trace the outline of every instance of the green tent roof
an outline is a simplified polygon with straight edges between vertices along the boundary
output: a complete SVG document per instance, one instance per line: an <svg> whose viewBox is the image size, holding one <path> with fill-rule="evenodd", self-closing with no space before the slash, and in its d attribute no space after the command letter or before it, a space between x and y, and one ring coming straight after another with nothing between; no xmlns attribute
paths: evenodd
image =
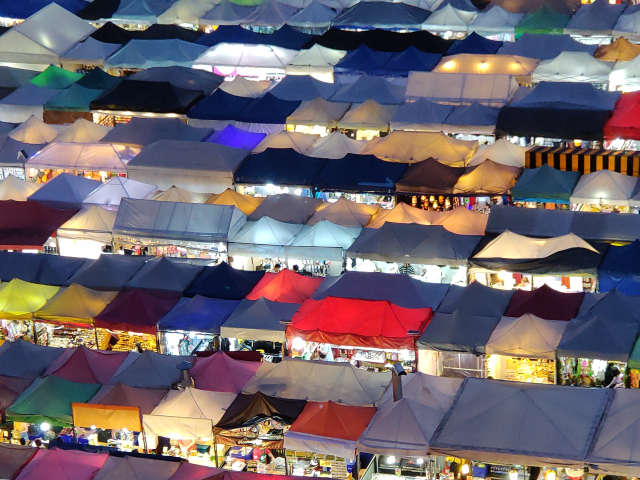
<svg viewBox="0 0 640 480"><path fill-rule="evenodd" d="M52 425L61 426L72 426L72 402L86 402L91 399L100 388L100 384L72 382L55 376L50 376L37 379L28 389L24 391L6 411L7 420L34 423L48 422Z"/></svg>
<svg viewBox="0 0 640 480"><path fill-rule="evenodd" d="M640 337L636 342L634 347L631 353L628 363L628 367L632 369L640 369Z"/></svg>
<svg viewBox="0 0 640 480"><path fill-rule="evenodd" d="M90 89L107 90L116 87L122 80L122 78L111 75L99 68L95 68L84 75L81 79L76 82L77 85Z"/></svg>
<svg viewBox="0 0 640 480"><path fill-rule="evenodd" d="M544 5L543 7L524 16L520 23L515 27L516 39L525 33L536 34L560 34L564 33L564 29L569 22L570 16L565 14L559 13Z"/></svg>
<svg viewBox="0 0 640 480"><path fill-rule="evenodd" d="M82 78L83 74L72 72L56 66L51 65L42 72L31 79L30 82L36 86L57 89L67 88L68 87L77 81Z"/></svg>
<svg viewBox="0 0 640 480"><path fill-rule="evenodd" d="M62 91L50 99L45 105L45 110L79 111L90 112L90 103L97 98L103 93L103 90L90 89L75 84L70 87Z"/></svg>

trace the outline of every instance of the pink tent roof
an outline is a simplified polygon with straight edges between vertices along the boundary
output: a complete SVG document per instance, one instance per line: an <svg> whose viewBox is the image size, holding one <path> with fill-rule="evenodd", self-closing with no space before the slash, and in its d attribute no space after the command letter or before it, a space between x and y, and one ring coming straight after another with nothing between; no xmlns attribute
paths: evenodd
<svg viewBox="0 0 640 480"><path fill-rule="evenodd" d="M112 352L91 350L82 346L73 349L69 349L54 362L45 373L45 376L50 375L54 375L70 381L82 383L98 383L103 384L108 383L129 354L128 352Z"/></svg>
<svg viewBox="0 0 640 480"><path fill-rule="evenodd" d="M169 480L207 480L221 471L220 469L219 469L197 465L184 462L186 463L181 463L178 469Z"/></svg>
<svg viewBox="0 0 640 480"><path fill-rule="evenodd" d="M108 457L108 454L103 454L89 453L72 450L61 450L57 449L47 450L40 449L30 462L25 466L16 479L17 480L40 480L44 479L51 480L91 480L99 469L101 469Z"/></svg>
<svg viewBox="0 0 640 480"><path fill-rule="evenodd" d="M108 458L104 465L94 478L94 480L139 480L143 479L164 480L169 480L179 467L180 463L149 458L128 457L112 457Z"/></svg>
<svg viewBox="0 0 640 480"><path fill-rule="evenodd" d="M259 362L236 360L222 352L218 352L206 358L198 358L195 365L191 370L191 374L194 379L196 388L212 391L225 392L240 393L245 385L255 374L261 363Z"/></svg>

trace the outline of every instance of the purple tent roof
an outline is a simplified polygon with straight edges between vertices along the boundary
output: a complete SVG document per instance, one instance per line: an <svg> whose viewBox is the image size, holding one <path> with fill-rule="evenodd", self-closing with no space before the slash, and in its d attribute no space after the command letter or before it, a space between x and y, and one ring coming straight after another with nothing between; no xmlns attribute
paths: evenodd
<svg viewBox="0 0 640 480"><path fill-rule="evenodd" d="M208 138L207 136L206 141L246 150L252 150L265 138L266 133L252 132L237 128L231 125L227 125L224 129L213 133Z"/></svg>

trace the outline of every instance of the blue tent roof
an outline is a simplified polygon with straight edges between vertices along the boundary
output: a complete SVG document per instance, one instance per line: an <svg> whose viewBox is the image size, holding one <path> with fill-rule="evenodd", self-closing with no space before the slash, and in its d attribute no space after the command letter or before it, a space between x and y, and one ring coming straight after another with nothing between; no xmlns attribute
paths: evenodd
<svg viewBox="0 0 640 480"><path fill-rule="evenodd" d="M421 346L428 349L448 351L459 351L475 353L483 353L490 336L508 306L513 292L494 289L481 285L476 281L465 287L451 286L432 319L418 341Z"/></svg>
<svg viewBox="0 0 640 480"><path fill-rule="evenodd" d="M475 102L471 104L455 107L447 117L443 124L455 126L495 126L499 113L501 109L497 107L491 107Z"/></svg>
<svg viewBox="0 0 640 480"><path fill-rule="evenodd" d="M80 63L91 61L99 62L103 61L111 55L122 46L119 44L107 43L99 41L89 36L87 39L77 44L65 53L62 58L66 61L77 61Z"/></svg>
<svg viewBox="0 0 640 480"><path fill-rule="evenodd" d="M394 54L379 72L385 75L407 76L409 71L431 71L439 62L442 56L439 54L424 52L412 46L401 52L394 53Z"/></svg>
<svg viewBox="0 0 640 480"><path fill-rule="evenodd" d="M607 293L595 296L595 302L587 308L581 308L579 316L571 320L564 333L557 350L557 356L596 359L627 362L640 331L640 297L634 296L626 296L614 290Z"/></svg>
<svg viewBox="0 0 640 480"><path fill-rule="evenodd" d="M464 39L455 41L448 50L446 54L447 56L459 54L495 54L503 46L503 42L488 39L474 32L473 32Z"/></svg>
<svg viewBox="0 0 640 480"><path fill-rule="evenodd" d="M413 29L420 30L423 22L427 19L431 12L423 9L402 3L361 1L344 11L334 19L333 25L339 27L345 27L363 29L373 29L377 28L388 29Z"/></svg>
<svg viewBox="0 0 640 480"><path fill-rule="evenodd" d="M590 34L597 33L610 33L620 16L626 8L627 4L611 4L606 0L596 0L594 3L581 6L572 17L565 28L565 32L570 31L576 33Z"/></svg>
<svg viewBox="0 0 640 480"><path fill-rule="evenodd" d="M77 283L85 287L98 290L115 291L121 290L132 276L139 270L148 259L147 257L123 255L101 255L99 258L86 264L73 275L69 280L68 284Z"/></svg>
<svg viewBox="0 0 640 480"><path fill-rule="evenodd" d="M50 180L27 199L31 201L38 201L53 206L63 207L76 206L80 206L87 195L101 185L101 182L70 174L63 173Z"/></svg>
<svg viewBox="0 0 640 480"><path fill-rule="evenodd" d="M178 262L169 259L165 257L156 257L145 263L127 283L126 287L173 291L181 293L187 288L202 269L201 266Z"/></svg>
<svg viewBox="0 0 640 480"><path fill-rule="evenodd" d="M613 110L620 95L620 92L610 92L595 88L592 84L577 82L541 82L526 96L511 103L510 107L543 108L555 107L555 109L565 108L591 110Z"/></svg>
<svg viewBox="0 0 640 480"><path fill-rule="evenodd" d="M232 125L227 125L224 129L212 133L205 141L251 151L266 137L266 133L252 132L237 128Z"/></svg>
<svg viewBox="0 0 640 480"><path fill-rule="evenodd" d="M91 261L83 258L77 258L55 255L40 255L42 258L38 272L36 283L51 285L64 286L68 284L68 280L81 268Z"/></svg>
<svg viewBox="0 0 640 480"><path fill-rule="evenodd" d="M178 88L201 91L205 95L210 95L224 80L224 78L206 71L182 66L170 66L166 67L152 67L136 73L128 77L132 80L136 80L152 82L166 82Z"/></svg>
<svg viewBox="0 0 640 480"><path fill-rule="evenodd" d="M227 300L223 299L209 298L202 296L196 296L192 298L181 298L177 304L158 323L158 329L164 331L174 331L205 332L215 334L219 334L221 326L233 312L240 302L239 300Z"/></svg>
<svg viewBox="0 0 640 480"><path fill-rule="evenodd" d="M610 246L607 251L598 269L598 284L600 292L606 292L610 290L616 289L620 292L627 295L640 295L640 241L636 240L630 244L622 246Z"/></svg>
<svg viewBox="0 0 640 480"><path fill-rule="evenodd" d="M394 52L378 51L373 50L365 45L361 45L356 49L349 52L334 66L334 73L345 73L358 72L366 74L373 74L379 69L383 68L386 63L390 60Z"/></svg>
<svg viewBox="0 0 640 480"><path fill-rule="evenodd" d="M329 27L338 13L318 0L313 0L308 5L290 18L287 23L290 25L301 28L324 28Z"/></svg>
<svg viewBox="0 0 640 480"><path fill-rule="evenodd" d="M308 75L288 75L269 92L274 96L280 99L292 101L297 100L312 100L319 97L329 99L337 90L341 84L323 82Z"/></svg>
<svg viewBox="0 0 640 480"><path fill-rule="evenodd" d="M405 103L399 106L392 118L391 123L392 129L405 130L441 131L446 119L455 108L451 105L446 105L430 101L419 97L415 102Z"/></svg>
<svg viewBox="0 0 640 480"><path fill-rule="evenodd" d="M141 39L132 39L124 46L105 61L105 66L109 68L136 68L143 69L155 67L163 67L176 66L191 67L195 59L207 50L207 47L193 43L178 39L151 40Z"/></svg>
<svg viewBox="0 0 640 480"><path fill-rule="evenodd" d="M376 76L369 76L363 75L357 79L354 83L346 85L340 89L331 97L330 101L352 103L362 103L370 99L374 100L378 103L386 105L396 105L404 103L405 95L406 85L402 86L397 83L393 83L389 80Z"/></svg>
<svg viewBox="0 0 640 480"><path fill-rule="evenodd" d="M596 45L589 45L578 42L567 35L539 34L524 34L514 42L505 42L503 46L497 51L498 54L511 55L515 55L546 60L554 58L564 51L571 51L586 52L592 55L597 47Z"/></svg>
<svg viewBox="0 0 640 480"><path fill-rule="evenodd" d="M17 278L28 282L60 286L66 285L69 278L89 260L78 258L55 255L41 254L34 254L14 252L0 252L0 280L6 282L14 278Z"/></svg>
<svg viewBox="0 0 640 480"><path fill-rule="evenodd" d="M366 272L348 271L339 276L327 277L313 294L312 299L320 300L329 296L333 297L369 300L385 300L405 308L429 308L436 309L444 297L450 285L423 282L406 275Z"/></svg>
<svg viewBox="0 0 640 480"><path fill-rule="evenodd" d="M241 111L250 104L253 99L249 97L242 97L229 94L221 90L216 90L213 94L205 97L199 101L188 111L188 118L212 120L229 120L238 117Z"/></svg>
<svg viewBox="0 0 640 480"><path fill-rule="evenodd" d="M328 160L318 158L308 157L291 149L274 149L270 148L261 153L249 155L235 172L234 177L234 183L253 184L266 184L300 186L311 186L316 176Z"/></svg>
<svg viewBox="0 0 640 480"><path fill-rule="evenodd" d="M16 19L25 19L37 12L51 3L51 0L21 0L19 1L6 1L0 2L0 17ZM85 0L54 0L58 5L71 12L76 13L88 5Z"/></svg>
<svg viewBox="0 0 640 480"><path fill-rule="evenodd" d="M209 23L223 26L228 25L236 27L239 24L246 24L256 10L256 6L249 6L239 5L229 0L223 0L203 15L200 20L204 23ZM198 43L209 45L206 40L212 34L200 37ZM225 40L214 41L211 45L218 43Z"/></svg>
<svg viewBox="0 0 640 480"><path fill-rule="evenodd" d="M407 164L386 162L372 155L348 154L340 159L328 159L313 180L313 185L321 190L347 191L358 192L390 192L394 190L396 181L404 174L408 166Z"/></svg>
<svg viewBox="0 0 640 480"><path fill-rule="evenodd" d="M563 171L550 167L544 164L542 167L533 169L525 169L515 185L511 190L513 200L520 201L551 202L562 203L569 203L569 198L580 176L580 172Z"/></svg>
<svg viewBox="0 0 640 480"><path fill-rule="evenodd" d="M223 299L238 300L243 299L253 288L264 275L265 271L248 271L235 269L225 262L212 267L205 267L184 292L185 296L192 296L199 295L207 297Z"/></svg>
<svg viewBox="0 0 640 480"><path fill-rule="evenodd" d="M247 29L237 25L222 25L216 30L208 34L203 34L196 42L196 43L210 47L220 43L261 44L276 46L291 49L300 49L311 40L311 36L294 29L285 25L272 33L258 33ZM252 7L240 7L243 8L254 8ZM238 7L235 4L233 8Z"/></svg>
<svg viewBox="0 0 640 480"><path fill-rule="evenodd" d="M14 342L6 341L0 347L0 375L27 378L33 378L37 377L45 371L59 356L65 352L65 349L37 345L20 339Z"/></svg>
<svg viewBox="0 0 640 480"><path fill-rule="evenodd" d="M53 97L46 102L45 106L45 110L75 111L84 111L88 112L90 109L90 103L97 98L103 93L103 90L98 90L86 88L76 84L74 84Z"/></svg>
<svg viewBox="0 0 640 480"><path fill-rule="evenodd" d="M205 128L198 128L187 125L181 120L177 118L145 118L135 117L125 124L118 124L111 130L107 134L101 141L107 143L133 144L146 146L158 141L165 140L190 141L197 142L202 140L213 130Z"/></svg>
<svg viewBox="0 0 640 480"><path fill-rule="evenodd" d="M119 20L128 20L134 23L157 23L157 17L169 8L176 0L120 0L120 5L111 18Z"/></svg>
<svg viewBox="0 0 640 480"><path fill-rule="evenodd" d="M248 329L280 331L284 333L286 326L281 322L290 320L301 305L297 304L277 302L271 301L263 297L254 301L244 299L239 304L224 324L223 327L240 329Z"/></svg>
<svg viewBox="0 0 640 480"><path fill-rule="evenodd" d="M249 123L278 124L286 124L286 118L300 106L301 100L294 101L282 100L271 94L272 93L268 93L260 97L253 99L240 113L236 118L231 119Z"/></svg>

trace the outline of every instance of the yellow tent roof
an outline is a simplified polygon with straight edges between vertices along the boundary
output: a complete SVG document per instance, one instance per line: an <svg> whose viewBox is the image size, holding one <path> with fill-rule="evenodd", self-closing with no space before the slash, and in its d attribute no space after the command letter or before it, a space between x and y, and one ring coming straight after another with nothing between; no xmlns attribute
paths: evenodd
<svg viewBox="0 0 640 480"><path fill-rule="evenodd" d="M0 315L6 319L32 319L32 312L39 310L52 297L60 290L60 287L33 283L14 278L0 289Z"/></svg>
<svg viewBox="0 0 640 480"><path fill-rule="evenodd" d="M614 62L623 61L630 61L640 54L640 45L634 44L623 37L619 37L615 42L607 45L602 45L598 47L594 54L594 57L602 61Z"/></svg>
<svg viewBox="0 0 640 480"><path fill-rule="evenodd" d="M228 205L235 206L246 215L250 215L261 204L264 199L242 194L231 189L228 188L220 194L215 194L210 196L206 203L218 205Z"/></svg>
<svg viewBox="0 0 640 480"><path fill-rule="evenodd" d="M52 298L40 309L33 314L34 318L54 323L81 325L91 325L94 317L100 313L116 296L118 292L98 291L86 288L78 284L72 284L71 286L62 290Z"/></svg>
<svg viewBox="0 0 640 480"><path fill-rule="evenodd" d="M366 228L380 228L387 222L408 224L412 223L424 225L431 225L436 224L440 216L439 212L423 210L409 205L403 202L399 202L393 209L389 210L381 209L377 214L373 216Z"/></svg>

